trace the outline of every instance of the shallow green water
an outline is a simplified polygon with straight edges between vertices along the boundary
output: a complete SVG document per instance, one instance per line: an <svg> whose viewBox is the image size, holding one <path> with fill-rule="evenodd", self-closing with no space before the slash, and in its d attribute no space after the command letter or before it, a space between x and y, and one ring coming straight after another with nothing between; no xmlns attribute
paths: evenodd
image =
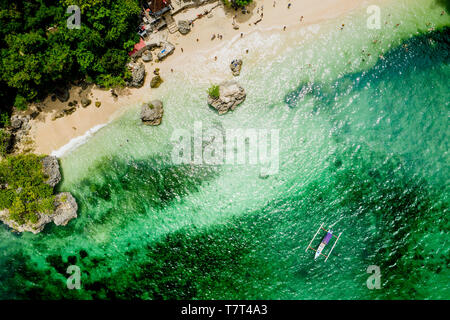
<svg viewBox="0 0 450 320"><path fill-rule="evenodd" d="M442 9L432 1L399 1L384 10L383 20L389 23L380 30L366 30L362 12L345 18L346 30L338 31L336 20L321 26L320 33L274 35L265 39L256 34L247 40L255 53L246 62L240 81L248 93L247 100L232 113L219 117L205 105L205 90L209 85L206 80L191 81L182 73L166 81L158 93L166 106L162 125L155 128L139 124L137 105L119 119L101 130L84 145L62 157L64 180L59 189L73 192L80 206L79 218L65 227L48 226L41 235L14 235L3 226L0 230L0 298L41 298L245 299L450 299L449 276L448 118L450 95L448 80L450 73L448 16L439 16ZM201 121L204 128L279 129L279 172L262 178L259 165L220 166L173 165L170 138L175 129L193 130L195 121ZM313 251L305 253L305 248L321 222L344 234L327 263L313 260ZM67 290L66 285L66 267L77 264L83 272L81 290ZM366 285L368 265L379 265L381 273L381 290L369 290ZM437 30L429 31L424 21L429 21Z"/></svg>

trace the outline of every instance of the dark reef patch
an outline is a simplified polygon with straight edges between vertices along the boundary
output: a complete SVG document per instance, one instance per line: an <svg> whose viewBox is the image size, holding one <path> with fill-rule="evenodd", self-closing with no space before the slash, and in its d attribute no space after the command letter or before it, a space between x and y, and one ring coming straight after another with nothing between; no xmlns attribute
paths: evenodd
<svg viewBox="0 0 450 320"><path fill-rule="evenodd" d="M346 96L352 91L361 91L370 84L371 87L382 87L379 83L388 81L399 74L413 73L432 68L443 63L447 65L450 61L450 27L444 27L443 29L412 37L404 41L384 55L384 59L379 59L373 68L367 71L346 74L330 83L316 82L300 83L296 89L286 94L283 101L291 108L296 108L305 98L313 98L317 109L324 109L330 111L331 107L336 104L339 99Z"/></svg>

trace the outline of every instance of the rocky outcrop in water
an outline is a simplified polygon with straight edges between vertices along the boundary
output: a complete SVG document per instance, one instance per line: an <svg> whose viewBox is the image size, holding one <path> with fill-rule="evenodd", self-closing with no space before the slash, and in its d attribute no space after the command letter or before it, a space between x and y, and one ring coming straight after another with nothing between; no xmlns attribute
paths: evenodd
<svg viewBox="0 0 450 320"><path fill-rule="evenodd" d="M30 232L36 234L40 232L44 229L45 225L52 221L51 215L42 214L38 214L38 219L36 223L19 224L15 221L9 218L9 210L5 209L0 211L0 219L3 223L7 225L12 229L20 233L25 231Z"/></svg>
<svg viewBox="0 0 450 320"><path fill-rule="evenodd" d="M23 224L19 224L14 220L10 218L10 213L9 209L0 210L0 220L11 228L19 232L31 232L35 234L41 232L48 223L53 222L57 225L65 226L71 220L77 217L78 206L74 197L68 192L62 192L55 195L53 205L54 209L53 212L48 213L36 212L37 221L33 223L29 221ZM61 179L59 164L57 158L53 156L47 156L41 160L45 176L48 177L45 183L49 184L52 187L56 186ZM0 185L0 188L7 188L7 185ZM18 188L16 192L20 192L22 188Z"/></svg>
<svg viewBox="0 0 450 320"><path fill-rule="evenodd" d="M243 63L241 59L235 59L231 62L230 67L230 68L232 72L233 76L239 76L242 66Z"/></svg>
<svg viewBox="0 0 450 320"><path fill-rule="evenodd" d="M143 63L141 62L130 62L128 65L129 71L130 69L132 79L131 80L128 84L129 86L138 88L142 86L144 82L145 78L145 68Z"/></svg>
<svg viewBox="0 0 450 320"><path fill-rule="evenodd" d="M141 108L141 114L140 116L143 123L147 125L151 125L155 126L160 124L162 120L164 110L163 109L163 103L159 100L154 100L149 103L144 103Z"/></svg>
<svg viewBox="0 0 450 320"><path fill-rule="evenodd" d="M73 196L68 192L63 192L56 195L54 203L55 211L51 214L37 213L38 218L37 222L33 223L20 224L9 218L9 209L1 210L0 213L0 220L11 228L18 232L30 232L37 234L43 230L46 224L53 222L57 225L65 226L71 220L77 217L78 206Z"/></svg>
<svg viewBox="0 0 450 320"><path fill-rule="evenodd" d="M57 158L53 156L46 156L46 157L42 159L42 162L44 174L47 178L46 183L52 187L54 187L60 182L61 178L59 163Z"/></svg>
<svg viewBox="0 0 450 320"><path fill-rule="evenodd" d="M51 218L54 223L59 226L60 225L65 226L71 219L77 218L77 214L78 206L74 197L68 192L63 192L56 195L54 204L55 206L55 210L53 215L51 215Z"/></svg>
<svg viewBox="0 0 450 320"><path fill-rule="evenodd" d="M232 80L219 84L219 97L213 97L210 95L208 95L208 104L216 109L220 115L227 113L229 110L233 110L240 104L244 101L246 97L246 93L243 87L241 87L236 81Z"/></svg>

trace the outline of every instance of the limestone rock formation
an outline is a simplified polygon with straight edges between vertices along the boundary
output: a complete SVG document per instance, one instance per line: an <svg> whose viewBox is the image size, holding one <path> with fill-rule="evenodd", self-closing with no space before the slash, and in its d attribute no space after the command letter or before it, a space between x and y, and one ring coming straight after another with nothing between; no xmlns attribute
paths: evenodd
<svg viewBox="0 0 450 320"><path fill-rule="evenodd" d="M56 195L54 205L55 203L55 211L51 217L54 223L59 226L60 225L65 226L71 219L77 218L77 214L78 206L76 202L74 197L68 192L63 192Z"/></svg>
<svg viewBox="0 0 450 320"><path fill-rule="evenodd" d="M27 135L31 127L30 120L31 120L31 116L30 115L24 116L17 115L13 115L10 120L10 125L9 130L11 135L14 136L14 140L16 143L21 141L23 137Z"/></svg>
<svg viewBox="0 0 450 320"><path fill-rule="evenodd" d="M150 50L145 50L147 51L144 51L142 55L142 59L144 62L148 62L152 61L152 58L153 60L152 54Z"/></svg>
<svg viewBox="0 0 450 320"><path fill-rule="evenodd" d="M52 220L51 216L46 214L38 214L38 219L36 223L19 224L15 221L9 218L9 210L5 209L0 211L0 220L7 225L12 229L16 230L18 232L23 232L27 231L36 234L42 231L47 223L51 222Z"/></svg>
<svg viewBox="0 0 450 320"><path fill-rule="evenodd" d="M191 29L189 21L185 20L179 20L178 23L178 29L181 34L186 35Z"/></svg>
<svg viewBox="0 0 450 320"><path fill-rule="evenodd" d="M65 226L70 220L77 217L78 206L74 197L68 192L62 192L55 195L53 205L53 210L48 213L36 212L37 221L33 223L29 221L23 224L18 223L10 217L10 213L9 209L0 210L0 220L11 228L19 232L23 232L27 231L36 234L40 232L44 229L45 225L53 221L57 225ZM46 183L52 187L56 186L61 179L61 175L59 169L58 159L53 156L47 156L42 159L43 169L44 173L47 178ZM9 187L7 185L0 185L0 189ZM20 192L23 188L18 188L16 192Z"/></svg>
<svg viewBox="0 0 450 320"><path fill-rule="evenodd" d="M38 219L36 223L19 224L10 218L8 209L2 210L0 212L0 220L11 228L19 232L23 232L27 231L36 234L40 232L44 229L45 225L53 221L57 225L65 226L71 220L77 217L78 206L73 196L68 192L63 192L55 195L54 208L54 212L50 214L38 213Z"/></svg>
<svg viewBox="0 0 450 320"><path fill-rule="evenodd" d="M208 95L208 104L216 109L220 115L227 113L229 110L233 110L240 104L244 101L246 97L246 93L244 89L236 81L232 80L230 81L226 81L220 84L219 85L219 96L218 98Z"/></svg>
<svg viewBox="0 0 450 320"><path fill-rule="evenodd" d="M144 82L145 78L145 68L143 63L142 62L136 63L138 62L130 62L128 65L129 70L131 71L132 77L131 81L129 82L129 86L138 88L142 86Z"/></svg>
<svg viewBox="0 0 450 320"><path fill-rule="evenodd" d="M46 156L46 157L42 159L43 170L46 177L48 177L46 183L52 187L54 187L60 182L61 178L59 163L57 158L53 156Z"/></svg>
<svg viewBox="0 0 450 320"><path fill-rule="evenodd" d="M165 41L161 43L162 47L160 51L157 56L160 61L164 59L169 55L173 53L175 49L175 47L172 43Z"/></svg>
<svg viewBox="0 0 450 320"><path fill-rule="evenodd" d="M159 100L154 100L149 103L144 103L141 108L141 114L140 116L143 123L147 125L151 125L155 126L160 124L162 119L164 110L163 109L163 103Z"/></svg>

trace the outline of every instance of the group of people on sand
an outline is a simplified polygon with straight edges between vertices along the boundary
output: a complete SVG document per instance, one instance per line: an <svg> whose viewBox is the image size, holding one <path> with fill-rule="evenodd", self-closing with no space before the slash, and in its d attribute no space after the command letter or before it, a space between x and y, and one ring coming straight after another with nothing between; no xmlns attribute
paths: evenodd
<svg viewBox="0 0 450 320"><path fill-rule="evenodd" d="M259 18L256 22L254 22L255 25L261 21L262 21L263 15L264 6L262 4L261 6L257 8L257 14L261 15L260 16L260 20ZM221 41L223 39L223 35L219 34L212 34L211 38L210 39L211 41L217 38ZM232 25L235 29L239 29L236 26L236 21L237 15L236 13L233 17ZM288 2L287 9L290 9L292 5L293 4L289 3ZM303 22L304 16L300 16L300 22ZM191 21L190 22L191 27L193 27L195 22ZM276 1L273 2L273 7L277 6L276 5ZM287 27L283 25L283 31L285 31ZM241 32L240 36L242 38L244 34ZM199 42L199 38L197 38L195 42ZM183 48L181 48L181 52L183 52ZM217 60L217 57L215 57L215 60ZM248 50L245 52L248 53ZM344 26L343 24L342 27Z"/></svg>
<svg viewBox="0 0 450 320"><path fill-rule="evenodd" d="M211 37L211 41L215 39L217 37L219 40L222 40L223 39L223 35L219 34L218 33L216 37L216 33L215 35L214 33Z"/></svg>

